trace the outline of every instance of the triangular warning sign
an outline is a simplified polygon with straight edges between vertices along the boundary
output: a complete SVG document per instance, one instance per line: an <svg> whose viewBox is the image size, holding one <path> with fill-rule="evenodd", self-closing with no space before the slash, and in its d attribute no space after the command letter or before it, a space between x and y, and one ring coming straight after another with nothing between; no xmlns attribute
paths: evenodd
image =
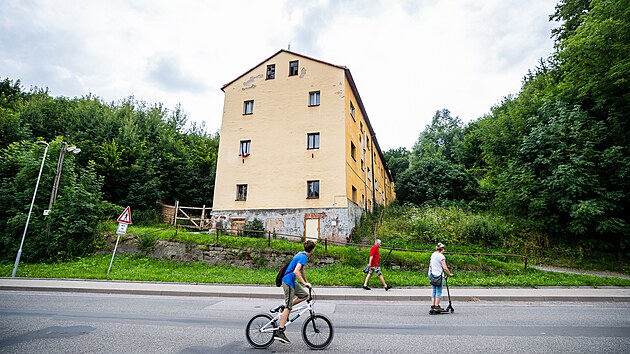
<svg viewBox="0 0 630 354"><path fill-rule="evenodd" d="M132 224L130 208L129 205L118 218L117 221L123 223Z"/></svg>

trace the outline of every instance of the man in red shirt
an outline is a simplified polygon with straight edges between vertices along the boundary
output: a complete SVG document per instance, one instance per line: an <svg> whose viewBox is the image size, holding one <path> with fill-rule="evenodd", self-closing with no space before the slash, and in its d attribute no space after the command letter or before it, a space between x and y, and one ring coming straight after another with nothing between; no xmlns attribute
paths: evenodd
<svg viewBox="0 0 630 354"><path fill-rule="evenodd" d="M364 282L363 289L368 290L372 288L368 287L368 283L373 273L375 273L378 275L383 286L386 291L392 288L391 285L387 285L383 277L382 272L379 265L380 259L380 253L379 248L381 244L381 240L376 238L375 242L370 251L370 256L368 266L369 268L368 273Z"/></svg>

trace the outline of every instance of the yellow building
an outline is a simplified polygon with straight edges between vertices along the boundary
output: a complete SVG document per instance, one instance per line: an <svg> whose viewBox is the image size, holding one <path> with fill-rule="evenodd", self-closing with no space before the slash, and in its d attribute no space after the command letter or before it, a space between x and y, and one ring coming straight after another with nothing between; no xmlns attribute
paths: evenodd
<svg viewBox="0 0 630 354"><path fill-rule="evenodd" d="M224 227L236 228L255 218L264 222L265 230L283 234L300 235L315 239L324 238L345 240L360 220L363 211L372 211L375 204L388 205L395 197L393 180L389 171L349 69L285 50L281 50L222 87L225 97L218 156L213 205L213 219L224 221Z"/></svg>

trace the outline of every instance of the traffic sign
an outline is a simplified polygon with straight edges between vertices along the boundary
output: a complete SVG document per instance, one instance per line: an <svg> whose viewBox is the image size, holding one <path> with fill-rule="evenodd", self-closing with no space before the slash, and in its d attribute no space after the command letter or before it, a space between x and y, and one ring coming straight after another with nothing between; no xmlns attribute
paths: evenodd
<svg viewBox="0 0 630 354"><path fill-rule="evenodd" d="M130 208L128 205L125 210L123 212L118 218L117 221L120 223L132 224Z"/></svg>
<svg viewBox="0 0 630 354"><path fill-rule="evenodd" d="M125 234L128 226L128 224L123 222L119 222L117 232L118 236L119 235Z"/></svg>

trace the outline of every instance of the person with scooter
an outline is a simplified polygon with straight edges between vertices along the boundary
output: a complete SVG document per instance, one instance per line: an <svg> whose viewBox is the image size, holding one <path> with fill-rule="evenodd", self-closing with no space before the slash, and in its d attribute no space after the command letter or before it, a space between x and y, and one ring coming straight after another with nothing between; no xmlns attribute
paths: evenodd
<svg viewBox="0 0 630 354"><path fill-rule="evenodd" d="M431 314L443 312L449 312L440 306L440 303L442 295L443 282L442 281L445 273L452 277L453 275L450 271L446 263L446 259L444 255L445 247L443 243L437 243L436 250L431 256L428 275L432 286L431 307Z"/></svg>

